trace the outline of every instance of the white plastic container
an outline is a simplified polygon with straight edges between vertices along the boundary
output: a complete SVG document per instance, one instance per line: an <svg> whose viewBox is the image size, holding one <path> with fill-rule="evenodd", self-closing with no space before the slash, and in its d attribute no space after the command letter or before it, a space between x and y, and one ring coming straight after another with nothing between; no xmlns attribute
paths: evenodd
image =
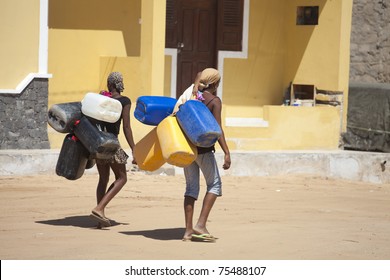
<svg viewBox="0 0 390 280"><path fill-rule="evenodd" d="M296 99L293 104L293 106L301 106L302 104L301 100L297 99Z"/></svg>
<svg viewBox="0 0 390 280"><path fill-rule="evenodd" d="M98 120L107 122L114 123L120 119L122 111L122 107L121 103L117 100L106 96L95 93L87 93L84 98L81 102L82 105L81 110L83 114L87 116Z"/></svg>

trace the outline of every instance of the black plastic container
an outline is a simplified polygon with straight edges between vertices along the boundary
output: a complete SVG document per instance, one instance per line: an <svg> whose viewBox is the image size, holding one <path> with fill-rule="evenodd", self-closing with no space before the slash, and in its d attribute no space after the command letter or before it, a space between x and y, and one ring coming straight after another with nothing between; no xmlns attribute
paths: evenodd
<svg viewBox="0 0 390 280"><path fill-rule="evenodd" d="M70 180L75 180L80 178L83 174L86 168L87 163L89 154L88 150L84 147L82 143L72 134L68 134L65 138L60 152L56 167L56 174L60 176L64 177Z"/></svg>
<svg viewBox="0 0 390 280"><path fill-rule="evenodd" d="M89 158L86 164L85 170L86 169L90 169L94 167L96 163L96 160L94 159Z"/></svg>
<svg viewBox="0 0 390 280"><path fill-rule="evenodd" d="M72 131L75 121L79 120L82 116L81 107L81 102L72 102L68 103L55 104L51 107L48 112L48 122L50 126L58 132L63 133L69 133Z"/></svg>
<svg viewBox="0 0 390 280"><path fill-rule="evenodd" d="M88 118L84 116L80 120L74 127L74 133L84 146L86 147L90 154L90 158L105 159L110 159L115 153L120 146L119 142L117 138L114 134L102 131L101 131L94 125L91 122Z"/></svg>

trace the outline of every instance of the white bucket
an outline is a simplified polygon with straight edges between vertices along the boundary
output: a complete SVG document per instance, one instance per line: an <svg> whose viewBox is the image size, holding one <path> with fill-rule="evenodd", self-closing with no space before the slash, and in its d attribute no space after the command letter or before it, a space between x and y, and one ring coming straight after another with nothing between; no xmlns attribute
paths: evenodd
<svg viewBox="0 0 390 280"><path fill-rule="evenodd" d="M83 114L87 116L98 120L107 122L114 123L120 119L122 111L122 107L121 103L117 100L106 96L95 93L87 93L84 98L81 102L82 106L81 109Z"/></svg>
<svg viewBox="0 0 390 280"><path fill-rule="evenodd" d="M308 107L313 107L314 105L314 101L312 100L301 100L301 106Z"/></svg>

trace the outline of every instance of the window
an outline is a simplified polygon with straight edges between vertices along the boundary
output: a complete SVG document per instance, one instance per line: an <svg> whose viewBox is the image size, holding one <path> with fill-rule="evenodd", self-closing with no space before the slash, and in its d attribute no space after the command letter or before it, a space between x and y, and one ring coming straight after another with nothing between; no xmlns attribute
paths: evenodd
<svg viewBox="0 0 390 280"><path fill-rule="evenodd" d="M297 9L297 13L296 24L299 25L318 25L319 10L319 6L298 6Z"/></svg>
<svg viewBox="0 0 390 280"><path fill-rule="evenodd" d="M218 50L235 51L241 51L242 49L243 18L244 0L213 0L217 2L217 11L215 15L217 18L217 35L216 42ZM167 0L166 3L166 48L177 48L177 35L178 25L182 24L184 23L178 22L178 8L181 4L181 3L186 1L190 2L190 0Z"/></svg>
<svg viewBox="0 0 390 280"><path fill-rule="evenodd" d="M218 0L218 29L217 42L219 50L236 51L242 51L242 37L243 29L242 31L243 21L243 9L244 5L243 0Z"/></svg>

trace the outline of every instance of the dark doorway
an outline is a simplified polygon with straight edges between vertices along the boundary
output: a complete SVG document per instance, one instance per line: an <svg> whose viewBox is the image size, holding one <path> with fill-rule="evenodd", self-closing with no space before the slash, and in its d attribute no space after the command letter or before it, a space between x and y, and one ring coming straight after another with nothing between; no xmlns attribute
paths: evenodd
<svg viewBox="0 0 390 280"><path fill-rule="evenodd" d="M216 67L217 63L216 53L217 53L216 45L217 39L216 33L217 25L217 0L167 0L167 41L166 45L169 47L177 48L178 52L177 61L177 81L176 96L180 96L187 87L192 84L197 73L207 67ZM172 19L171 23L168 19Z"/></svg>
<svg viewBox="0 0 390 280"><path fill-rule="evenodd" d="M217 51L221 50L228 51L242 51L243 18L244 0L167 0L166 13L166 48L177 49L177 65L175 65L177 74L176 81L176 95L180 96L187 87L192 84L197 73L207 67L216 67L218 63L217 58Z"/></svg>

